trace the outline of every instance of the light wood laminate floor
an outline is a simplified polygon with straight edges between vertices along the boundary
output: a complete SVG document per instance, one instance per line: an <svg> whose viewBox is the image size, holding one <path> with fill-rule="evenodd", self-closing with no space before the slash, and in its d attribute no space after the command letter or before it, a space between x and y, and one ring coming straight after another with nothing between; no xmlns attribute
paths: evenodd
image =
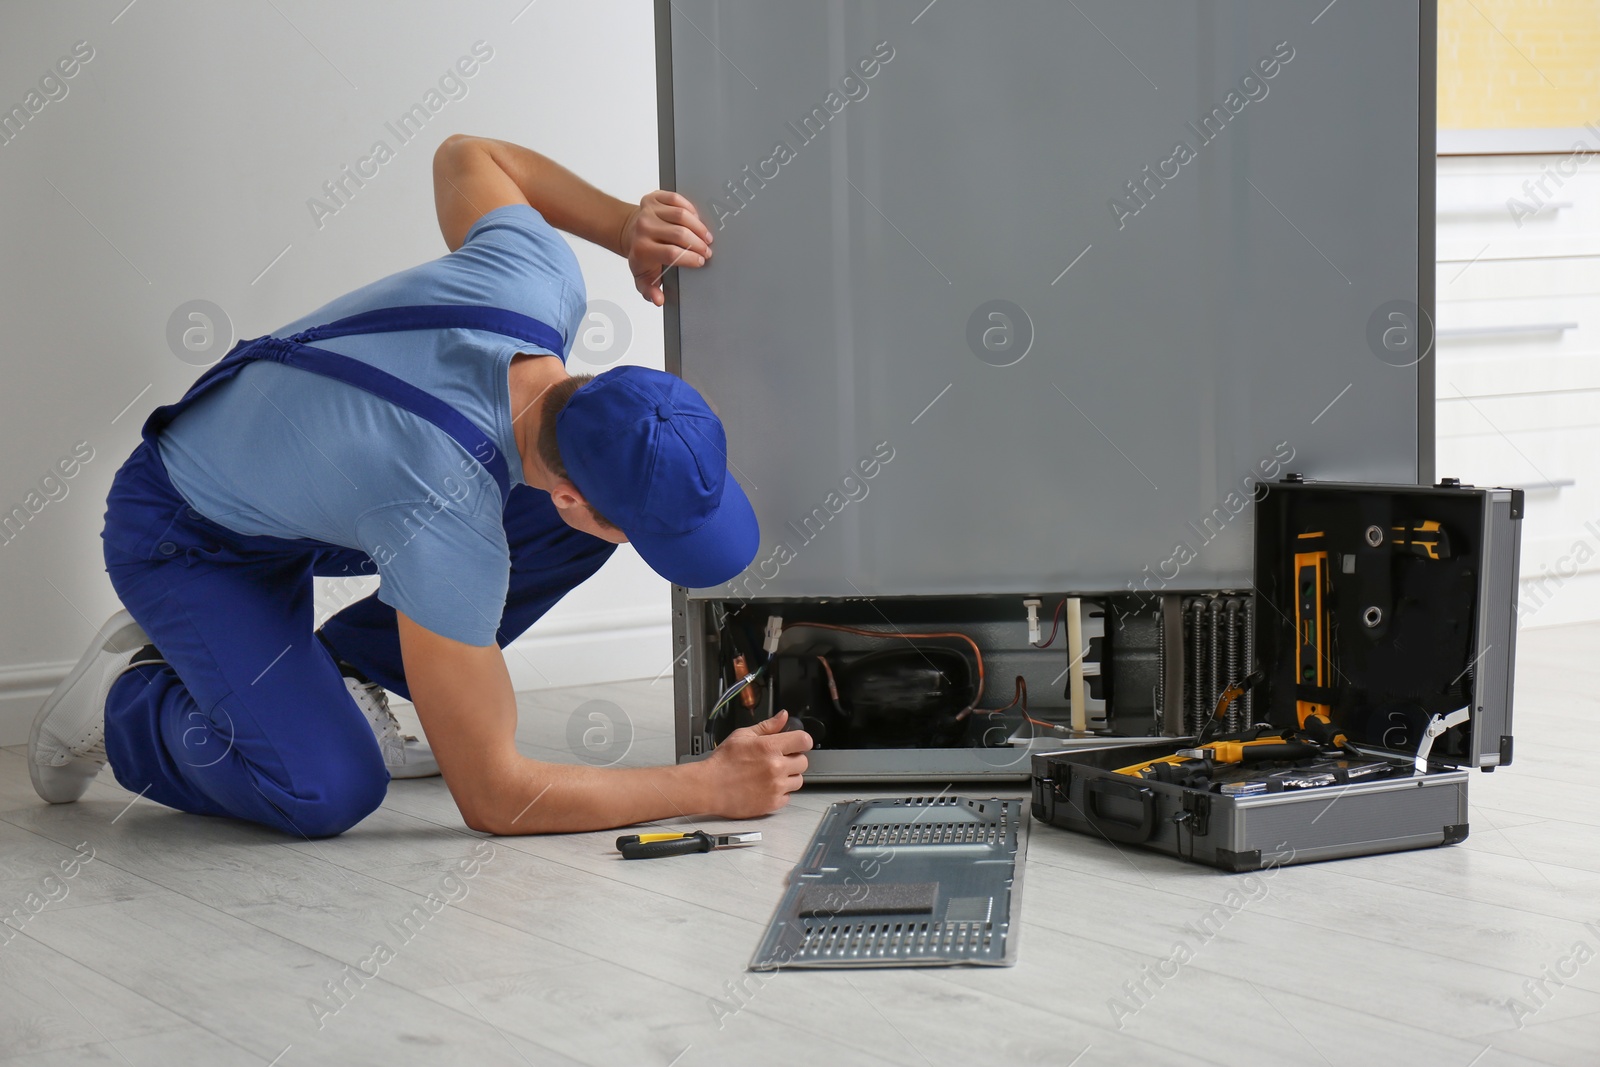
<svg viewBox="0 0 1600 1067"><path fill-rule="evenodd" d="M1017 967L749 975L744 969L797 857L828 802L874 791L807 789L779 815L742 824L765 834L758 848L650 862L621 862L608 833L492 840L466 830L440 780L395 782L381 810L341 838L309 842L240 823L177 814L124 791L105 772L80 804L48 807L33 796L21 748L0 749L0 912L27 916L0 946L0 1061L18 1064L579 1064L695 1067L702 1064L1097 1065L1293 1064L1426 1065L1600 1064L1600 626L1527 631L1520 639L1516 765L1472 780L1472 836L1456 847L1282 869L1252 881L1035 825L1028 855ZM624 764L670 759L670 680L524 693L519 741L529 756L570 761L569 732L602 727L588 712L625 708L634 733ZM1021 789L968 788L968 794L1021 795Z"/></svg>

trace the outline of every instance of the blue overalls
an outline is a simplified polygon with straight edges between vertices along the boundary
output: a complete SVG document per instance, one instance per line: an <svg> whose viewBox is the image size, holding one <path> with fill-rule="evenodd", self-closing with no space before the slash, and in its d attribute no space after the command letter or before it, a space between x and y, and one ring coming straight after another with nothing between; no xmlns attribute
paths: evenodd
<svg viewBox="0 0 1600 1067"><path fill-rule="evenodd" d="M481 429L439 398L364 362L307 344L323 338L412 330L462 328L490 331L564 354L560 333L537 320L496 308L446 305L381 309L362 313L282 339L267 336L242 342L198 379L177 403L154 410L142 429L143 440L113 479L102 537L108 573L122 603L148 635L166 662L135 667L112 685L106 704L106 749L115 777L126 789L185 812L238 817L308 838L339 834L371 813L381 802L390 780L373 730L347 690L336 661L345 661L396 694L407 695L394 610L372 595L345 608L314 633L313 576L370 575L378 571L365 552L314 540L242 535L199 515L172 486L156 446L157 433L197 399L254 360L271 360L345 382L411 411L441 428L490 472L500 488L511 558L509 591L496 638L501 647L515 639L571 589L597 572L616 546L565 525L546 492L523 485L511 489L506 458Z"/></svg>

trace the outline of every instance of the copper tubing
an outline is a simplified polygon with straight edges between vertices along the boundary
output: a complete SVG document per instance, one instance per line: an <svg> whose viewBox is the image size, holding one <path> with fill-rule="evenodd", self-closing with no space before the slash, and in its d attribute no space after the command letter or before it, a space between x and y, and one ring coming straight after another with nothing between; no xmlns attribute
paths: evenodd
<svg viewBox="0 0 1600 1067"><path fill-rule="evenodd" d="M840 704L836 681L829 662L825 655L817 655L816 658L825 672L831 701L835 710L842 716L846 714Z"/></svg>
<svg viewBox="0 0 1600 1067"><path fill-rule="evenodd" d="M1020 712L1024 720L1031 724L1057 730L1059 725L1033 718L1029 713L1026 678L1018 674L1015 679L1015 689L1013 698L1011 702L999 708L989 709L976 709L986 714L1000 714L1020 706Z"/></svg>
<svg viewBox="0 0 1600 1067"><path fill-rule="evenodd" d="M756 683L751 683L743 688L739 694L739 699L745 708L752 709L758 705L760 698ZM735 683L743 680L749 673L746 658L741 654L735 654L732 663Z"/></svg>

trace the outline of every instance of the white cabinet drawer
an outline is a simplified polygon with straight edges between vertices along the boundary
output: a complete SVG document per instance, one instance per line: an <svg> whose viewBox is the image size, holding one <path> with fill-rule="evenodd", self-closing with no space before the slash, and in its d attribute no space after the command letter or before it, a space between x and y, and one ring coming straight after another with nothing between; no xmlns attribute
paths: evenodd
<svg viewBox="0 0 1600 1067"><path fill-rule="evenodd" d="M1534 354L1528 350L1513 354L1503 347L1486 353L1467 351L1467 346L1446 346L1436 367L1436 398L1441 401L1455 401L1464 396L1476 399L1562 392L1591 394L1592 403L1600 404L1600 353L1586 352L1567 354Z"/></svg>
<svg viewBox="0 0 1600 1067"><path fill-rule="evenodd" d="M1435 316L1439 397L1454 396L1452 384L1470 396L1595 388L1600 382L1600 258L1594 257L1482 262L1466 267L1440 264Z"/></svg>
<svg viewBox="0 0 1600 1067"><path fill-rule="evenodd" d="M1530 505L1564 507L1600 490L1600 465L1593 450L1600 447L1600 432L1592 429L1561 434L1520 433L1467 435L1437 441L1435 468L1439 477L1455 477L1467 484L1523 488L1528 494ZM1556 488L1541 488L1552 482Z"/></svg>
<svg viewBox="0 0 1600 1067"><path fill-rule="evenodd" d="M1443 316L1434 347L1441 375L1458 366L1489 362L1503 362L1522 367L1529 375L1523 388L1580 388L1588 361L1600 353L1600 297L1580 300L1506 302L1487 307L1480 305L1454 310Z"/></svg>
<svg viewBox="0 0 1600 1067"><path fill-rule="evenodd" d="M1486 256L1471 264L1439 262L1436 267L1436 304L1440 315L1444 314L1446 305L1472 301L1593 295L1600 292L1600 252L1588 255L1543 258L1497 259Z"/></svg>
<svg viewBox="0 0 1600 1067"><path fill-rule="evenodd" d="M1436 218L1437 259L1464 263L1478 256L1511 257L1600 253L1600 152L1585 157L1572 153L1561 155L1441 158L1437 163ZM1600 147L1599 134L1587 137L1591 146Z"/></svg>
<svg viewBox="0 0 1600 1067"><path fill-rule="evenodd" d="M1539 582L1547 598L1552 590L1579 573L1600 573L1600 429L1495 433L1438 440L1437 469L1441 476L1458 477L1471 484L1521 487L1525 492L1520 571L1525 590ZM1599 602L1585 616L1600 617Z"/></svg>
<svg viewBox="0 0 1600 1067"><path fill-rule="evenodd" d="M1471 397L1462 395L1448 378L1440 378L1436 397L1436 436L1440 442L1457 437L1544 434L1600 428L1600 392L1556 392L1514 396Z"/></svg>

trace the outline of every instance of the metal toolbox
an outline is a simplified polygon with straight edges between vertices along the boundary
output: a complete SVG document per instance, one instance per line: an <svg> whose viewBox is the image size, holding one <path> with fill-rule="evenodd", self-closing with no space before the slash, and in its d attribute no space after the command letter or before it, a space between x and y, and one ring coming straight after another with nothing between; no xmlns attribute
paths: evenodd
<svg viewBox="0 0 1600 1067"><path fill-rule="evenodd" d="M1032 756L1032 812L1039 821L1123 845L1142 846L1233 871L1449 844L1466 838L1468 769L1493 770L1512 761L1511 715L1522 494L1520 490L1475 488L1447 480L1434 487L1304 482L1292 474L1257 500L1254 530L1254 655L1262 680L1254 692L1254 718L1281 732L1298 729L1307 710L1328 720L1380 777L1248 795L1225 795L1217 782L1204 785L1155 780L1120 771L1195 748L1195 738Z"/></svg>

